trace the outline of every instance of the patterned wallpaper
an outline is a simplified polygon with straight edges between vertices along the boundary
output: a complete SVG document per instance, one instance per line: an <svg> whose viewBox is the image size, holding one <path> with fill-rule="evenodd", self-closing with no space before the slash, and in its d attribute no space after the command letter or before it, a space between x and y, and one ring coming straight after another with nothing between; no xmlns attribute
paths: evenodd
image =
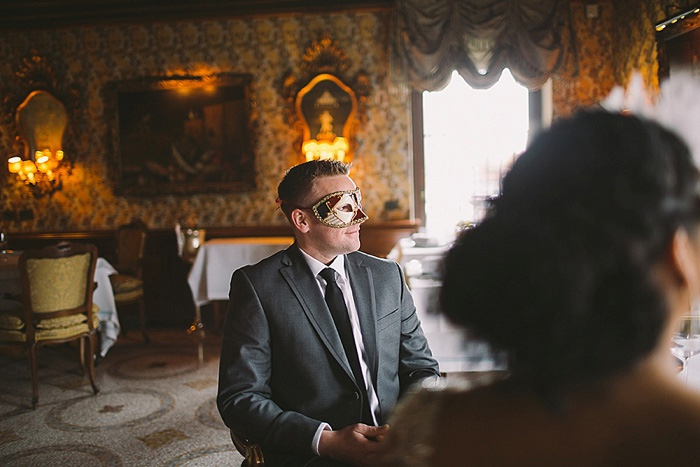
<svg viewBox="0 0 700 467"><path fill-rule="evenodd" d="M387 66L389 13L365 12L308 15L290 15L138 24L74 27L48 31L0 32L0 88L12 83L17 66L32 48L48 58L68 85L79 85L84 97L82 127L73 128L74 169L61 190L49 197L35 198L6 172L5 158L20 151L12 139L12 129L0 125L0 212L33 211L34 219L1 221L3 230L22 231L109 229L140 216L151 228L171 228L177 220L195 214L198 226L269 225L286 222L274 203L277 182L287 168L301 160L293 146L299 135L286 123L281 78L298 71L305 48L327 31L348 55L350 67L345 76L352 77L362 70L368 75L372 89L368 97L366 124L359 128L352 175L364 192L365 209L374 220L408 219L411 195L411 156L408 151L410 128L410 91L391 80ZM107 82L158 75L207 74L219 72L250 73L253 77L259 132L256 138L256 189L248 192L183 196L127 197L115 196L110 176L112 152L109 136L111 122L103 93ZM553 101L555 118L571 114L576 108L596 103L617 83L625 83L631 69L641 69L649 86L657 86L653 26L660 11L659 0L601 2L598 19L585 17L585 2L571 2L578 53L553 80ZM385 211L384 202L397 200L399 209Z"/></svg>
<svg viewBox="0 0 700 467"><path fill-rule="evenodd" d="M595 2L571 1L571 14L575 26L574 37L577 47L577 59L568 61L563 70L553 78L553 105L555 118L570 115L578 109L594 105L606 97L615 85L626 85L633 71L640 71L646 84L652 89L658 89L658 67L654 31L654 24L662 18L662 0L616 0L595 3L598 7L598 18L587 18L586 13L586 6Z"/></svg>
<svg viewBox="0 0 700 467"><path fill-rule="evenodd" d="M649 89L659 89L657 53L655 39L655 32L654 25L664 18L663 6L668 4L668 0L618 0L615 4L615 19L614 38L616 45L615 53L616 73L616 82L626 85L634 71L641 73ZM620 22L619 18L626 18Z"/></svg>
<svg viewBox="0 0 700 467"><path fill-rule="evenodd" d="M66 155L74 161L74 169L61 190L49 197L35 198L7 173L6 158L20 151L12 140L12 129L0 126L0 152L3 165L0 169L0 211L33 210L34 220L4 222L3 228L12 231L110 229L138 215L152 228L171 228L178 218L196 214L198 226L266 225L286 223L275 203L277 183L287 168L301 160L293 145L299 136L286 122L284 104L280 93L282 77L299 70L301 56L309 45L327 30L349 57L349 67L345 76L352 79L361 69L368 75L372 89L367 104L367 123L358 130L352 176L365 193L365 209L376 220L409 217L410 177L408 150L409 118L409 91L390 81L387 67L388 13L364 13L269 17L69 28L49 31L0 32L0 84L9 85L14 79L13 72L32 48L47 57L66 83L79 85L85 97L83 128L73 128L75 153ZM183 196L125 197L115 195L110 177L112 150L109 135L110 118L103 93L107 82L156 75L209 74L219 72L252 73L259 129L256 141L256 189L248 192ZM384 202L398 200L398 210L384 211Z"/></svg>

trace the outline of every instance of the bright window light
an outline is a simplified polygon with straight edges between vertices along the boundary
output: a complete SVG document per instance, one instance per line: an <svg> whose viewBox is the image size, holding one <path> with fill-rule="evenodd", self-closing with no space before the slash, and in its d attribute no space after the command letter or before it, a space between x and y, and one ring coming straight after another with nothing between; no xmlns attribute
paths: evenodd
<svg viewBox="0 0 700 467"><path fill-rule="evenodd" d="M455 70L449 85L439 92L423 92L426 232L430 235L448 240L453 237L459 225L480 220L484 213L485 199L499 193L501 177L519 154L525 149L528 135L528 90L514 80L508 69L504 69L501 78L497 84L486 90L472 89Z"/></svg>

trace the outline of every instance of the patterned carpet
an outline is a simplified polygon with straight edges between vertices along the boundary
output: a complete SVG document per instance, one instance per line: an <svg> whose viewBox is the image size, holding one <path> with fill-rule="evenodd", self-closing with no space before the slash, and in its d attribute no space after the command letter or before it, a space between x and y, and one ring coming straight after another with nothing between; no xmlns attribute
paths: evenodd
<svg viewBox="0 0 700 467"><path fill-rule="evenodd" d="M149 345L141 343L139 332L131 332L127 338L122 337L95 369L100 393L93 395L88 379L80 374L77 347L66 345L41 347L39 355L39 403L35 411L31 409L31 384L27 357L19 347L0 347L0 466L84 465L99 466L203 466L240 465L243 459L235 450L215 407L218 366L219 340L213 336L207 336L204 365L198 366L196 344L182 331L153 331Z"/></svg>

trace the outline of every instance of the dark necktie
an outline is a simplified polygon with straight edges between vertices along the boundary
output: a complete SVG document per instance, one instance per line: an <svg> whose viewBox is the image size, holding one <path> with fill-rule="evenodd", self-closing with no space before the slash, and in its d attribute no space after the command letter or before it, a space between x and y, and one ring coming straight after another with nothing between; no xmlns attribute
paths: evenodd
<svg viewBox="0 0 700 467"><path fill-rule="evenodd" d="M348 312L341 289L337 284L335 272L332 268L326 268L318 274L326 281L325 299L333 319L355 379L361 390L362 404L362 422L369 425L374 425L370 410L369 401L365 387L365 381L362 373L356 348Z"/></svg>

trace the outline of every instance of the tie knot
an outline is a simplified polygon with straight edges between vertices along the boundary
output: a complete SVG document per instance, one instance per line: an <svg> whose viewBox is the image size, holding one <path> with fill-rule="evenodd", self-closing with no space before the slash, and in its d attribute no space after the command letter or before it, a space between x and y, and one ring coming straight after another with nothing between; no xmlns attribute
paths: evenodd
<svg viewBox="0 0 700 467"><path fill-rule="evenodd" d="M330 268L325 268L318 274L328 283L336 283L336 273L334 269Z"/></svg>

